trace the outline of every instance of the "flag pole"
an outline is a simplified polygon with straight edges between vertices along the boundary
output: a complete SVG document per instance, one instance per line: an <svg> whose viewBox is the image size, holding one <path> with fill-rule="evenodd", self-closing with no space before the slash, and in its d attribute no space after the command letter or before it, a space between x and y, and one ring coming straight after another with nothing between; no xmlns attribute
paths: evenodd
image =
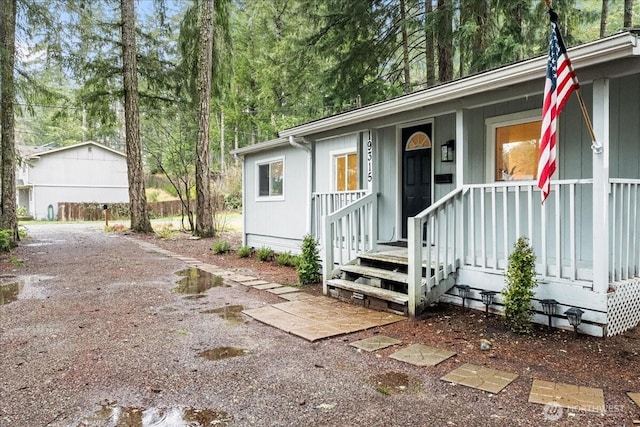
<svg viewBox="0 0 640 427"><path fill-rule="evenodd" d="M575 91L581 110L584 119L592 141L591 149L597 154L602 153L602 147L600 143L598 143L595 134L583 97L582 98L580 87L578 87L573 91ZM552 11L551 0L545 0L548 10ZM571 72L575 75L572 63L569 63L569 67Z"/></svg>

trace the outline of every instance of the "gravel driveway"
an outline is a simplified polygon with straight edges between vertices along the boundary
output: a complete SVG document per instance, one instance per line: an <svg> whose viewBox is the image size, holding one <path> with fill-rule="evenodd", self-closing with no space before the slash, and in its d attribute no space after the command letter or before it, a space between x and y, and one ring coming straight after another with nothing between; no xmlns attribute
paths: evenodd
<svg viewBox="0 0 640 427"><path fill-rule="evenodd" d="M498 396L440 381L440 376L457 365L454 357L447 366L431 368L414 367L378 354L356 351L348 342L374 335L376 330L311 343L238 314L236 305L248 309L279 301L276 296L231 282L209 289L203 298L173 292L180 277L174 274L187 266L181 261L142 249L135 238L80 226L30 226L29 237L12 254L25 262L12 273L3 275L2 282L19 281L23 286L17 300L0 306L0 422L1 426L211 425L248 426L536 426L546 423L542 406L526 403L529 381L517 380ZM605 425L608 418L595 414L578 414L573 418L563 418L558 425Z"/></svg>

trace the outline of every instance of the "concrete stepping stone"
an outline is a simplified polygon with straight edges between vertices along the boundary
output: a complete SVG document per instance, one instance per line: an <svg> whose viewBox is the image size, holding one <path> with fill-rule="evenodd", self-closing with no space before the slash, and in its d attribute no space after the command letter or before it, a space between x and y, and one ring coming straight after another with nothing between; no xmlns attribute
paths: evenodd
<svg viewBox="0 0 640 427"><path fill-rule="evenodd" d="M267 290L271 289L278 288L282 287L282 285L276 283L272 283L266 282L266 283L253 286L254 289L263 290Z"/></svg>
<svg viewBox="0 0 640 427"><path fill-rule="evenodd" d="M441 380L474 388L496 394L500 392L514 380L518 377L518 375L504 371L497 370L471 364L467 363L443 376Z"/></svg>
<svg viewBox="0 0 640 427"><path fill-rule="evenodd" d="M395 345L401 344L401 341L387 336L382 335L378 335L372 337L350 343L349 345L365 351L371 352L386 348Z"/></svg>
<svg viewBox="0 0 640 427"><path fill-rule="evenodd" d="M418 366L434 366L455 355L456 353L420 344L413 344L390 355L390 358Z"/></svg>
<svg viewBox="0 0 640 427"><path fill-rule="evenodd" d="M244 285L249 286L253 286L262 285L270 283L270 282L263 280L252 280L248 281L245 281L241 283Z"/></svg>
<svg viewBox="0 0 640 427"><path fill-rule="evenodd" d="M238 274L234 274L227 277L230 280L242 283L242 282L246 282L256 280L258 279L255 277L242 275Z"/></svg>
<svg viewBox="0 0 640 427"><path fill-rule="evenodd" d="M529 398L529 403L536 403L546 405L550 405L577 410L593 412L605 412L604 394L602 389L538 380L534 380L532 386Z"/></svg>
<svg viewBox="0 0 640 427"><path fill-rule="evenodd" d="M634 403L639 407L640 407L640 393L628 392L627 393L627 394Z"/></svg>
<svg viewBox="0 0 640 427"><path fill-rule="evenodd" d="M313 295L308 294L304 292L297 291L297 292L288 293L284 294L279 294L280 297L289 301L303 300L306 299L314 298Z"/></svg>
<svg viewBox="0 0 640 427"><path fill-rule="evenodd" d="M297 292L299 291L299 289L289 286L281 286L283 287L268 289L267 291L274 294L279 295L288 293Z"/></svg>

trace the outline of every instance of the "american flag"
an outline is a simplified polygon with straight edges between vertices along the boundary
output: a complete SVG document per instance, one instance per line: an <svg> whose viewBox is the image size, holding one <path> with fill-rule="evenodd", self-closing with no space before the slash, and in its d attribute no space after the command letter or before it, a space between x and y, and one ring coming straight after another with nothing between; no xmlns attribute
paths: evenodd
<svg viewBox="0 0 640 427"><path fill-rule="evenodd" d="M573 91L579 88L579 84L569 58L557 24L557 14L551 10L551 27L549 49L543 104L541 134L538 167L538 186L542 192L542 203L546 199L550 191L551 178L556 169L556 131L557 119L562 109Z"/></svg>

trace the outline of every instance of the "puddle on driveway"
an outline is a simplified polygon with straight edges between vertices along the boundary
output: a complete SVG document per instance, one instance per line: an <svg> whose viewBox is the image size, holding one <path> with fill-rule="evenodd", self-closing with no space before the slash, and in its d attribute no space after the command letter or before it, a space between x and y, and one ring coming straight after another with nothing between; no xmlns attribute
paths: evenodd
<svg viewBox="0 0 640 427"><path fill-rule="evenodd" d="M201 311L199 312L202 314L216 314L220 317L231 322L244 322L244 318L242 317L241 313L244 308L242 305L229 305L223 307Z"/></svg>
<svg viewBox="0 0 640 427"><path fill-rule="evenodd" d="M176 272L176 274L184 277L177 282L177 286L173 291L177 293L188 294L203 294L209 289L215 287L228 287L224 283L223 278L220 276L214 275L198 268L193 267Z"/></svg>
<svg viewBox="0 0 640 427"><path fill-rule="evenodd" d="M207 409L196 409L192 407L162 408L149 408L110 406L102 405L101 409L79 421L74 427L96 427L100 426L135 427L169 427L214 426L227 426L231 419L226 412Z"/></svg>
<svg viewBox="0 0 640 427"><path fill-rule="evenodd" d="M383 394L389 395L390 394L406 391L415 391L418 387L406 373L391 371L390 371L371 376L370 381L377 391Z"/></svg>
<svg viewBox="0 0 640 427"><path fill-rule="evenodd" d="M21 289L21 286L17 283L12 283L4 284L0 285L0 305L4 305L12 302L17 300Z"/></svg>
<svg viewBox="0 0 640 427"><path fill-rule="evenodd" d="M201 357L211 361L215 361L233 357L240 356L246 354L246 352L244 349L232 347L220 347L206 350L205 350L197 354Z"/></svg>

